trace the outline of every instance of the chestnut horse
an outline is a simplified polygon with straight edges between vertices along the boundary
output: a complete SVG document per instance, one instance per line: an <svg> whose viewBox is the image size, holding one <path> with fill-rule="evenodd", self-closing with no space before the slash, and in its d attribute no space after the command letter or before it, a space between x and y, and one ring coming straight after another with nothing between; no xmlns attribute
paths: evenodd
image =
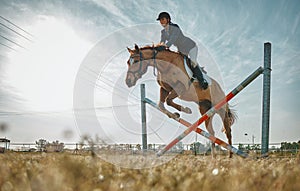
<svg viewBox="0 0 300 191"><path fill-rule="evenodd" d="M155 46L148 46L139 48L136 44L134 49L127 48L130 54L130 58L127 62L128 68L126 79L126 83L128 87L134 86L138 80L146 73L149 66L155 67L153 68L157 70L157 81L160 86L160 101L158 105L161 111L172 118L179 118L179 113L172 113L163 106L165 102L179 111L190 113L192 112L190 108L182 106L172 101L177 97L182 100L194 102L199 106L199 110L202 115L207 112L210 108L221 100L225 95L219 84L214 79L210 78L211 83L210 83L208 88L204 90L199 85L198 81L191 82L185 67L184 64L184 56L177 52L172 51L161 45ZM222 120L226 136L228 140L228 144L232 145L231 127L236 118L235 113L229 108L228 103L219 110L217 112L220 116ZM215 135L212 125L212 117L205 121L206 128L211 135ZM214 151L215 144L212 142L212 156L215 156ZM232 152L230 152L230 157L232 156Z"/></svg>

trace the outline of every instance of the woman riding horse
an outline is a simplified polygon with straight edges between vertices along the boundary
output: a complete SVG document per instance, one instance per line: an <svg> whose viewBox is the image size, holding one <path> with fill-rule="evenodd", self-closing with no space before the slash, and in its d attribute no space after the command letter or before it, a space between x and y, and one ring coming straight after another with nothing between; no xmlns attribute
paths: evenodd
<svg viewBox="0 0 300 191"><path fill-rule="evenodd" d="M146 73L149 66L153 67L157 69L157 80L160 87L160 101L158 105L161 111L170 117L176 119L178 115L169 111L164 107L164 103L166 103L170 106L178 110L186 113L190 113L192 112L190 108L182 106L174 102L173 100L178 97L179 99L196 103L199 107L199 111L203 115L214 105L221 101L225 96L225 95L219 84L212 78L210 78L212 84L205 90L200 87L199 83L193 82L191 85L190 80L184 65L184 56L177 52L171 51L164 46L150 47L149 46L140 48L136 45L134 49L128 49L130 56L127 62L128 68L126 79L126 83L128 87L134 86L139 79ZM228 140L228 144L232 145L231 126L235 120L235 114L230 109L228 104L226 104L216 112L221 117L226 135ZM211 117L205 121L206 128L211 135L215 135L212 125L212 117ZM212 153L214 156L214 143L212 143ZM231 151L229 156L232 156Z"/></svg>
<svg viewBox="0 0 300 191"><path fill-rule="evenodd" d="M194 75L198 80L201 86L204 90L207 89L208 85L207 81L203 78L203 75L197 61L198 48L195 42L191 39L183 35L182 31L181 30L178 25L171 22L171 18L168 12L161 12L158 17L157 19L164 28L161 32L161 43L167 45L165 46L170 47L173 45L177 47L178 51L182 53L187 56L189 56L192 62L191 64L191 68Z"/></svg>

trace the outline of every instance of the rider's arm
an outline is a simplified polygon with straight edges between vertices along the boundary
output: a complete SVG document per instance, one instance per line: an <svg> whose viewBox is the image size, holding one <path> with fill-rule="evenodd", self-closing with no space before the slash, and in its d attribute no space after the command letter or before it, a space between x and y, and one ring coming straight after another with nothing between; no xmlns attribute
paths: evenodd
<svg viewBox="0 0 300 191"><path fill-rule="evenodd" d="M162 30L161 33L161 37L160 44L165 44L166 40L165 32Z"/></svg>
<svg viewBox="0 0 300 191"><path fill-rule="evenodd" d="M170 34L169 39L167 43L166 44L167 47L169 47L173 45L175 43L179 36L181 31L180 32L180 28L176 26L170 26L172 31L171 36Z"/></svg>

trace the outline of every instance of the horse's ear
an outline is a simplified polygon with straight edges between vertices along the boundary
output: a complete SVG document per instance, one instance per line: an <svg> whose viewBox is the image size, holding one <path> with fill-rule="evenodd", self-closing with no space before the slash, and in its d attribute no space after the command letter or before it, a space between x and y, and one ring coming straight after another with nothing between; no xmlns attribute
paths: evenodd
<svg viewBox="0 0 300 191"><path fill-rule="evenodd" d="M127 47L127 49L130 54L134 53L134 50L131 50L131 49Z"/></svg>
<svg viewBox="0 0 300 191"><path fill-rule="evenodd" d="M140 49L139 48L137 44L135 44L135 51L138 53Z"/></svg>

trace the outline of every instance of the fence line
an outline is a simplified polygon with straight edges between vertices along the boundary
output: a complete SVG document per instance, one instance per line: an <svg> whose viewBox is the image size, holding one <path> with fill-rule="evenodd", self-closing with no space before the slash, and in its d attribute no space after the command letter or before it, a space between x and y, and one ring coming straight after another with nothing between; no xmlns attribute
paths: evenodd
<svg viewBox="0 0 300 191"><path fill-rule="evenodd" d="M130 143L110 144L105 144L101 143L101 144L94 143L92 144L96 147L105 147L109 146L113 148L113 146L118 147L125 147L129 145L133 148L141 147L142 149L142 145L137 143ZM34 143L23 143L14 142L10 143L10 147L7 149L13 150L17 148L25 147L30 148L36 148L38 144ZM75 143L63 143L66 149L73 149L80 147L84 148L89 147L90 147L90 145L86 143L77 143L73 142ZM272 150L284 150L288 151L295 150L299 150L299 148L289 149L281 148L283 142L281 143L269 143L269 149ZM247 147L247 146L251 147L256 146L254 147L259 149L252 149L254 150L260 150L261 148L261 144L259 143L250 143L244 142L242 143L233 143L232 145L237 147L240 145ZM190 143L182 143L184 150L190 150L191 146L195 144L194 142ZM163 146L165 144L157 143L151 143L147 145L151 145L156 147L154 148L158 148ZM203 146L204 144L199 143ZM3 146L1 145L0 145L1 148ZM247 149L250 150L252 150L251 149Z"/></svg>

